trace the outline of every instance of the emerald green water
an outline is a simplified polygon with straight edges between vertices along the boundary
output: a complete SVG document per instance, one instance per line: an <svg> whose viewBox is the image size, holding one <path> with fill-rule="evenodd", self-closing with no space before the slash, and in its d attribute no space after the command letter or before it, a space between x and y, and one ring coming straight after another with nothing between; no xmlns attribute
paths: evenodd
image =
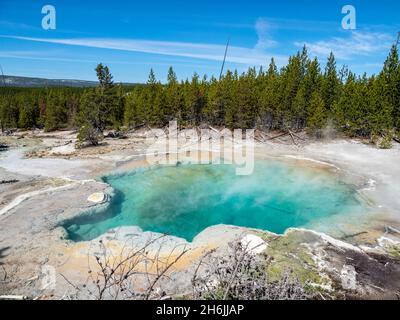
<svg viewBox="0 0 400 320"><path fill-rule="evenodd" d="M286 163L275 161L257 161L253 175L247 176L235 176L235 166L225 165L186 165L170 167L165 166L139 170L123 174L111 175L103 178L105 182L109 183L117 192L109 208L103 212L92 215L85 215L68 223L66 227L72 240L79 241L93 239L113 228L121 226L140 226L143 230L164 233L184 238L190 241L199 233L211 225L224 224L262 229L282 234L288 227L306 227L312 225L322 225L332 223L332 218L360 215L365 212L365 208L356 195L354 188L341 182L337 176L320 171L296 167Z"/></svg>

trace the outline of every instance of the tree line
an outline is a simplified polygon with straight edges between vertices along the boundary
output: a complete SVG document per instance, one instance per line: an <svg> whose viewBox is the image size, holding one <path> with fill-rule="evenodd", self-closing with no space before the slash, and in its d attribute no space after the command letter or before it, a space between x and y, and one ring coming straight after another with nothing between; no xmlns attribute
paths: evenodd
<svg viewBox="0 0 400 320"><path fill-rule="evenodd" d="M372 76L353 74L347 67L337 68L335 56L331 53L323 70L317 58L311 59L305 47L295 55L290 57L287 65L279 70L273 58L266 69L252 67L242 73L228 70L220 79L201 77L195 73L191 78L180 82L171 66L168 72L167 82L162 84L151 70L146 84L129 87L114 84L113 79L108 67L99 64L96 69L99 85L95 88L46 88L40 89L0 88L0 121L2 130L13 128L43 128L47 131L69 128L80 128L80 138L94 142L107 127L119 130L123 127L134 128L144 125L155 127L161 127L176 119L181 127L191 127L206 124L231 128L258 128L266 130L301 130L306 129L319 137L328 125L353 137L386 137L389 141L400 133L400 65L397 46L393 46L380 73Z"/></svg>

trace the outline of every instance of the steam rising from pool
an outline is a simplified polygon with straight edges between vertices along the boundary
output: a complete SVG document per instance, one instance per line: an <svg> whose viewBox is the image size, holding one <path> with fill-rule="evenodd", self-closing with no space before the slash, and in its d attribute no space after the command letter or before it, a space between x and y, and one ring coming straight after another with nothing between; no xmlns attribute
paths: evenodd
<svg viewBox="0 0 400 320"><path fill-rule="evenodd" d="M272 161L257 161L252 176L235 176L235 167L228 165L186 165L170 167L154 167L121 174L111 175L103 178L105 182L109 183L117 192L110 206L103 212L90 215L84 215L70 222L66 225L70 238L75 241L90 240L102 235L110 229L122 226L139 226L145 231L154 231L184 238L190 241L199 233L211 225L224 224L262 229L282 234L289 227L313 227L317 229L322 226L332 224L336 219L362 216L366 211L366 207L358 197L355 188L340 181L339 177L334 174L319 170L295 166L286 162Z"/></svg>

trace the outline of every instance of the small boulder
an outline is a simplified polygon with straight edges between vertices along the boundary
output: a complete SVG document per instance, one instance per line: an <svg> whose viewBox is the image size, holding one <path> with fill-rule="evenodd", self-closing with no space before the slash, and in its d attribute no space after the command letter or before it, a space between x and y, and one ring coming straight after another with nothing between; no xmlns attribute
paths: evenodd
<svg viewBox="0 0 400 320"><path fill-rule="evenodd" d="M241 243L244 248L250 252L254 254L260 254L265 251L267 247L267 243L261 238L258 236L252 234L248 234L241 239Z"/></svg>
<svg viewBox="0 0 400 320"><path fill-rule="evenodd" d="M98 192L90 195L87 199L89 202L96 203L103 203L106 199L106 195L102 192Z"/></svg>
<svg viewBox="0 0 400 320"><path fill-rule="evenodd" d="M357 288L357 273L354 266L350 265L344 265L341 271L341 283L343 288L347 290L356 290Z"/></svg>

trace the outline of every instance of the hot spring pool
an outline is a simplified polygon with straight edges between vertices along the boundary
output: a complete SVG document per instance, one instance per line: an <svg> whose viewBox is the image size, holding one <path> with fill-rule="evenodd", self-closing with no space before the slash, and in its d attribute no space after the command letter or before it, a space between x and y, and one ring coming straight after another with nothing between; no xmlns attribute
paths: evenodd
<svg viewBox="0 0 400 320"><path fill-rule="evenodd" d="M367 209L354 186L343 183L336 174L279 161L256 161L254 173L249 176L235 176L235 166L225 165L185 165L168 167L164 166L137 170L132 172L107 176L102 179L116 189L116 195L107 209L100 213L84 215L65 225L71 239L76 241L91 240L114 228L121 226L139 226L145 231L154 231L184 238L190 241L199 233L211 225L224 224L255 228L280 233L291 227L311 227L318 229L334 224L338 219L347 220L351 217L356 220L365 215Z"/></svg>

